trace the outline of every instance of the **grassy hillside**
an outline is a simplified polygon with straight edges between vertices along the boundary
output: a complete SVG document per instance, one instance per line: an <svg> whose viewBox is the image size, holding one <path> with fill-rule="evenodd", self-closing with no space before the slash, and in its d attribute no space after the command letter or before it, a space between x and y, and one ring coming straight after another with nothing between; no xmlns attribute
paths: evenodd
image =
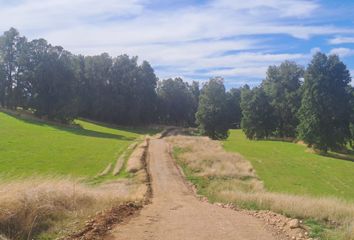
<svg viewBox="0 0 354 240"><path fill-rule="evenodd" d="M0 176L7 178L8 177L32 176L37 174L42 175L70 175L76 177L93 177L103 170L109 163L113 163L120 154L136 139L141 136L139 132L128 129L115 129L79 120L76 122L82 128L71 128L48 124L32 120L27 120L11 116L7 114L0 112Z"/></svg>
<svg viewBox="0 0 354 240"><path fill-rule="evenodd" d="M348 161L322 156L309 152L306 147L298 144L275 141L251 141L247 139L241 130L232 130L230 136L224 143L225 149L229 151L238 152L251 162L256 170L258 175L264 182L266 187L269 191L320 196L335 196L350 200L354 200L354 162Z"/></svg>

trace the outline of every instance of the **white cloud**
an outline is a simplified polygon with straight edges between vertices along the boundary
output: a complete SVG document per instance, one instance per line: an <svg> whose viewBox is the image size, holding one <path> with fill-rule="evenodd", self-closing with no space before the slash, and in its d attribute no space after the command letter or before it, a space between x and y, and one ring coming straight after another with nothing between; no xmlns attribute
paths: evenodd
<svg viewBox="0 0 354 240"><path fill-rule="evenodd" d="M269 65L274 65L279 64L283 61L288 60L296 60L302 62L308 60L311 56L308 54L274 54L260 53L242 52L237 54L207 58L201 58L196 61L190 61L188 65L182 64L179 65L175 64L173 69L167 68L162 73L162 77L173 77L173 72L177 70L182 75L193 75L196 69L199 70L206 70L198 74L198 75L207 79L214 76L221 76L227 79L236 78L244 79L247 78L253 78L260 79L264 78L267 69ZM215 70L218 66L223 68Z"/></svg>
<svg viewBox="0 0 354 240"><path fill-rule="evenodd" d="M251 1L237 0L210 0L205 4L195 6L188 4L182 8L166 9L155 9L151 7L155 0L21 0L14 3L0 4L0 30L5 30L12 26L16 27L24 34L33 38L43 37L55 45L60 45L76 54L98 54L102 52L107 52L114 56L124 53L138 56L149 61L158 68L157 72L160 77L189 76L203 77L208 78L214 75L222 75L228 77L247 77L262 78L268 65L277 64L286 59L302 61L309 58L309 54L272 54L266 41L254 36L265 34L275 34L286 35L302 39L308 39L312 36L334 34L349 34L354 33L354 29L319 24L313 25L307 20L312 18L321 7L316 0L255 0ZM277 47L272 46L272 50ZM233 50L233 54L228 53Z"/></svg>
<svg viewBox="0 0 354 240"><path fill-rule="evenodd" d="M281 0L283 1L275 0L255 0L251 1L237 0L214 0L212 3L213 6L220 7L232 8L234 10L243 10L241 11L248 10L252 14L258 14L260 13L265 14L277 12L281 17L304 17L309 16L312 12L320 7L316 2L312 1L308 1L300 0L296 1L292 0Z"/></svg>
<svg viewBox="0 0 354 240"><path fill-rule="evenodd" d="M0 28L8 28L11 26L26 30L37 29L41 29L45 31L68 28L75 26L80 26L84 23L98 23L101 21L111 17L124 16L130 16L139 14L143 9L142 1L136 0L123 0L125 1L107 0L102 1L94 0L50 0L46 1L38 0L23 0L18 2L0 7Z"/></svg>
<svg viewBox="0 0 354 240"><path fill-rule="evenodd" d="M354 37L336 37L331 39L330 38L329 43L334 45L338 44L353 43L354 43Z"/></svg>
<svg viewBox="0 0 354 240"><path fill-rule="evenodd" d="M339 56L340 57L344 57L353 56L354 54L354 49L344 48L335 48L330 51L330 54L335 54Z"/></svg>

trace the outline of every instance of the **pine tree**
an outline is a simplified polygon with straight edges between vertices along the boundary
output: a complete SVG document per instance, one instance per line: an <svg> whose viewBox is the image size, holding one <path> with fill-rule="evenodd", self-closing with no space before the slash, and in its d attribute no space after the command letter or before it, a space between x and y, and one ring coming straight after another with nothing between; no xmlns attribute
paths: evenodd
<svg viewBox="0 0 354 240"><path fill-rule="evenodd" d="M298 138L303 140L310 146L325 152L329 150L336 150L344 146L350 138L350 133L349 126L351 109L350 108L349 84L351 80L349 72L344 63L339 60L338 56L334 55L327 56L322 53L316 53L306 71L305 75L304 90L302 102L299 114L300 123L298 127Z"/></svg>

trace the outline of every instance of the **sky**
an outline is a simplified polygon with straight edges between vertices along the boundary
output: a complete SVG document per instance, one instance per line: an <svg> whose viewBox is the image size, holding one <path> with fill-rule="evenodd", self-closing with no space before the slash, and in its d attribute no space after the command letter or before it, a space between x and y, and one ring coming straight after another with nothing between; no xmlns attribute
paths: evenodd
<svg viewBox="0 0 354 240"><path fill-rule="evenodd" d="M254 86L260 83L264 78L269 65L276 65L286 60L292 60L306 67L314 53L321 51L328 54L337 53L354 76L354 0L149 0L0 0L0 31L4 32L13 26L30 39L44 38L54 45L59 45L75 54L94 55L106 52L113 56L128 54L150 62L159 78L181 77L188 81L196 80L203 82L214 76L224 77L227 88L236 87L246 84Z"/></svg>

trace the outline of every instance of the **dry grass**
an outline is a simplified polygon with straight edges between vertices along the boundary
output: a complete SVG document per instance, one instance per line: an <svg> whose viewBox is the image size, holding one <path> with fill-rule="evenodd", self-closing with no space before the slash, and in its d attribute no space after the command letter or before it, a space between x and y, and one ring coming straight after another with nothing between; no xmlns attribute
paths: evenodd
<svg viewBox="0 0 354 240"><path fill-rule="evenodd" d="M55 223L61 222L66 219L71 217L77 221L80 217L84 218L98 211L129 201L142 201L146 190L145 184L136 184L130 180L126 180L104 184L99 187L91 187L71 179L54 179L35 178L31 179L7 182L0 184L0 234L2 234L10 239L31 239L41 233L53 227Z"/></svg>
<svg viewBox="0 0 354 240"><path fill-rule="evenodd" d="M211 140L206 137L177 136L176 136L174 137L168 137L167 141L180 148L186 149L181 160L185 162L190 168L194 169L198 176L209 177L217 176L218 177L252 178L256 177L254 170L249 162L244 159L239 155L225 152L218 142Z"/></svg>
<svg viewBox="0 0 354 240"><path fill-rule="evenodd" d="M322 221L326 221L330 220L340 224L342 226L337 229L339 237L335 239L354 240L354 204L334 198L318 198L307 196L298 196L294 195L268 192L264 189L262 182L258 178L250 163L239 155L231 153L226 153L219 142L210 140L209 138L201 137L175 136L167 139L175 148L183 149L178 153L178 160L186 164L191 171L192 176L205 177L202 184L204 194L211 199L218 201L227 203L231 202L241 206L259 209L266 209L293 217L308 219L316 219Z"/></svg>
<svg viewBox="0 0 354 240"><path fill-rule="evenodd" d="M126 171L131 173L135 173L144 168L143 159L145 155L148 144L148 138L146 138L142 143L138 145L132 153L128 160L126 168Z"/></svg>
<svg viewBox="0 0 354 240"><path fill-rule="evenodd" d="M239 204L248 203L253 203L262 209L267 209L295 217L304 218L311 218L319 220L329 220L341 223L345 223L354 219L354 205L338 199L332 198L317 198L305 196L299 196L277 193L263 192L251 193L239 191L220 191L220 197Z"/></svg>
<svg viewBox="0 0 354 240"><path fill-rule="evenodd" d="M126 157L127 157L128 153L133 152L137 145L137 143L132 143L128 148L117 160L115 166L113 170L113 174L114 176L118 175L121 171L124 165Z"/></svg>

